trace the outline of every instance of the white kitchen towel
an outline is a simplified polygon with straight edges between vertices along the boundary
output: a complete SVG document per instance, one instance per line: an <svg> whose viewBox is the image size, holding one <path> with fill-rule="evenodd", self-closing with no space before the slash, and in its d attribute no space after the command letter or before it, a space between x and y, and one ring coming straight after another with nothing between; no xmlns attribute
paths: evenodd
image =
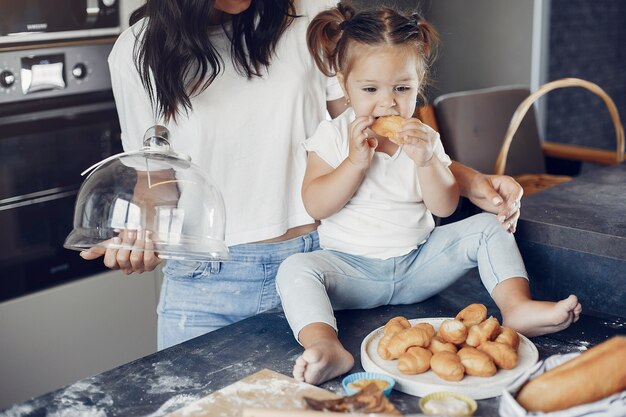
<svg viewBox="0 0 626 417"><path fill-rule="evenodd" d="M499 408L499 413L501 417L532 417L536 416L549 417L622 417L626 416L626 390L592 403L589 403L563 410L548 413L538 412L530 412L526 410L516 401L514 397L517 392L525 382L536 377L545 372L581 354L579 353L570 353L572 354L554 355L543 361L541 361L514 380L506 387L502 395Z"/></svg>

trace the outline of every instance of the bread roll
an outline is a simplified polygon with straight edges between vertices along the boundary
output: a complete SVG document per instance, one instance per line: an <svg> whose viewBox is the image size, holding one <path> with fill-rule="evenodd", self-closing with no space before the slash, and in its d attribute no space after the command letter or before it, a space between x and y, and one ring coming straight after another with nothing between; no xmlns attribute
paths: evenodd
<svg viewBox="0 0 626 417"><path fill-rule="evenodd" d="M380 339L377 347L377 351L380 357L385 360L389 360L393 358L392 357L388 350L389 343L395 334L407 328L410 328L411 326L410 322L403 316L397 316L389 320L385 325L383 329L384 336Z"/></svg>
<svg viewBox="0 0 626 417"><path fill-rule="evenodd" d="M432 336L429 331L419 327L412 327L395 334L391 339L387 348L392 359L400 358L398 357L407 351L408 348L414 346L427 347L430 343Z"/></svg>
<svg viewBox="0 0 626 417"><path fill-rule="evenodd" d="M430 362L432 355L430 350L420 347L415 346L409 348L406 352L399 357L397 368L402 373L411 375L423 373L430 369Z"/></svg>
<svg viewBox="0 0 626 417"><path fill-rule="evenodd" d="M377 134L381 136L386 137L398 143L403 143L403 140L397 136L398 131L399 131L404 123L405 119L400 116L381 116L376 119L371 127L372 130Z"/></svg>
<svg viewBox="0 0 626 417"><path fill-rule="evenodd" d="M401 316L397 316L389 320L385 325L383 329L384 334L386 335L390 333L396 333L412 326L406 317Z"/></svg>
<svg viewBox="0 0 626 417"><path fill-rule="evenodd" d="M466 340L466 343L471 346L476 347L486 341L491 341L495 339L500 331L500 325L497 319L491 316L490 318L477 325L475 325L469 328L468 333Z"/></svg>
<svg viewBox="0 0 626 417"><path fill-rule="evenodd" d="M489 355L493 360L497 366L503 369L513 369L517 365L518 357L517 352L510 346L506 344L489 341L485 341L479 345L477 349Z"/></svg>
<svg viewBox="0 0 626 417"><path fill-rule="evenodd" d="M432 356L430 364L433 372L443 379L449 381L459 381L463 379L465 372L465 370L458 355L450 352L439 352Z"/></svg>
<svg viewBox="0 0 626 417"><path fill-rule="evenodd" d="M515 350L517 350L519 346L520 340L518 333L514 330L505 326L501 326L501 330L499 335L495 338L494 342L502 343L506 344L510 346Z"/></svg>
<svg viewBox="0 0 626 417"><path fill-rule="evenodd" d="M438 337L433 337L430 344L429 344L428 348L433 354L436 353L445 351L453 353L456 353L458 349L455 344L445 341Z"/></svg>
<svg viewBox="0 0 626 417"><path fill-rule="evenodd" d="M476 325L482 322L486 319L487 315L487 308L482 304L470 304L459 312L455 318L455 319L460 321L468 328L474 325Z"/></svg>
<svg viewBox="0 0 626 417"><path fill-rule="evenodd" d="M460 321L455 319L445 319L441 324L438 330L438 336L445 341L455 344L459 344L464 343L466 339L468 334L468 330L464 324Z"/></svg>
<svg viewBox="0 0 626 417"><path fill-rule="evenodd" d="M435 335L435 330L433 326L429 323L417 323L414 327L424 329L428 334L431 338Z"/></svg>
<svg viewBox="0 0 626 417"><path fill-rule="evenodd" d="M478 350L478 349L471 347L464 347L457 352L465 371L469 375L483 377L487 377L495 375L497 371L496 365L491 357L485 353Z"/></svg>
<svg viewBox="0 0 626 417"><path fill-rule="evenodd" d="M528 411L552 412L569 408L582 404L596 401L626 389L626 336L616 336L583 353L579 356L546 372L524 385L517 395L517 401Z"/></svg>

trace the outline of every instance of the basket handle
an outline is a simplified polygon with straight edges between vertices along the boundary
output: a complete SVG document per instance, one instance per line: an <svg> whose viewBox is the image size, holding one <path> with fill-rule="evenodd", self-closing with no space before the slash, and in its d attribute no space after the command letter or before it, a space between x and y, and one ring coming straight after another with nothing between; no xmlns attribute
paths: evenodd
<svg viewBox="0 0 626 417"><path fill-rule="evenodd" d="M525 115L535 101L547 93L558 88L569 87L583 87L601 97L609 111L615 130L617 146L616 157L616 162L621 163L624 159L624 131L617 108L610 96L604 90L594 83L584 80L576 78L565 78L549 82L541 86L534 92L527 97L518 107L514 113L504 138L503 143L494 167L494 173L501 176L505 171L507 157L513 137L520 125Z"/></svg>

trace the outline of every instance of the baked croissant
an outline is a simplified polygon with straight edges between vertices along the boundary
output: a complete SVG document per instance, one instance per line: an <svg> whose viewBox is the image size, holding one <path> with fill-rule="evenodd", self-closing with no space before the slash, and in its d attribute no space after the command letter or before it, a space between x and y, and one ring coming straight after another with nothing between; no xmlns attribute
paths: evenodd
<svg viewBox="0 0 626 417"><path fill-rule="evenodd" d="M486 341L493 341L500 331L500 325L497 319L491 316L490 318L477 325L470 326L466 340L467 345L471 346L476 347Z"/></svg>
<svg viewBox="0 0 626 417"><path fill-rule="evenodd" d="M462 344L466 339L468 335L468 330L466 326L460 321L455 319L445 319L441 324L438 331L437 335L442 339L447 342L455 344Z"/></svg>
<svg viewBox="0 0 626 417"><path fill-rule="evenodd" d="M510 346L506 344L490 341L485 341L479 345L477 349L489 355L493 360L497 366L503 369L513 369L517 365L518 355L516 351Z"/></svg>
<svg viewBox="0 0 626 417"><path fill-rule="evenodd" d="M413 346L409 348L406 352L399 357L397 368L402 373L411 375L423 373L430 369L430 362L432 355L431 351L422 347Z"/></svg>
<svg viewBox="0 0 626 417"><path fill-rule="evenodd" d="M383 329L384 334L386 335L389 333L396 333L412 326L406 317L401 316L397 316L389 320L385 325Z"/></svg>
<svg viewBox="0 0 626 417"><path fill-rule="evenodd" d="M465 370L458 355L454 353L446 352L439 352L432 356L430 364L433 372L443 379L449 381L458 381L464 378Z"/></svg>
<svg viewBox="0 0 626 417"><path fill-rule="evenodd" d="M469 305L463 309L456 315L455 319L460 321L468 328L474 325L476 325L482 322L486 319L487 315L487 308L482 304L475 304L477 303Z"/></svg>
<svg viewBox="0 0 626 417"><path fill-rule="evenodd" d="M455 344L445 341L438 337L433 337L430 344L428 348L433 354L436 353L446 351L453 353L457 353L457 348Z"/></svg>
<svg viewBox="0 0 626 417"><path fill-rule="evenodd" d="M417 327L412 327L395 334L390 341L387 347L389 353L392 359L400 358L398 357L407 351L408 348L414 346L427 347L430 343L432 337L430 333L423 328Z"/></svg>
<svg viewBox="0 0 626 417"><path fill-rule="evenodd" d="M400 116L391 115L393 116L382 116L377 118L372 125L371 128L375 133L381 136L386 137L398 143L402 143L404 141L397 136L398 132L401 128L404 123L405 119Z"/></svg>
<svg viewBox="0 0 626 417"><path fill-rule="evenodd" d="M515 350L517 350L519 346L520 340L518 333L514 330L508 327L502 326L500 334L496 337L494 341L500 343L506 344L510 346Z"/></svg>
<svg viewBox="0 0 626 417"><path fill-rule="evenodd" d="M478 349L469 346L461 349L457 352L466 373L473 376L486 377L493 376L497 371L496 365L491 357L487 354L478 350Z"/></svg>

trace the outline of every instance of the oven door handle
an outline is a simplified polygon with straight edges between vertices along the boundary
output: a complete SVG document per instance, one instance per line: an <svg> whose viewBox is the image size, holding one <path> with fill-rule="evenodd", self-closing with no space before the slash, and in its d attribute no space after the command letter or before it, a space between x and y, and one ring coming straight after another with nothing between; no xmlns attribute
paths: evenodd
<svg viewBox="0 0 626 417"><path fill-rule="evenodd" d="M100 10L99 4L99 0L86 0L86 11L87 15L86 22L90 24L95 24L97 20Z"/></svg>

